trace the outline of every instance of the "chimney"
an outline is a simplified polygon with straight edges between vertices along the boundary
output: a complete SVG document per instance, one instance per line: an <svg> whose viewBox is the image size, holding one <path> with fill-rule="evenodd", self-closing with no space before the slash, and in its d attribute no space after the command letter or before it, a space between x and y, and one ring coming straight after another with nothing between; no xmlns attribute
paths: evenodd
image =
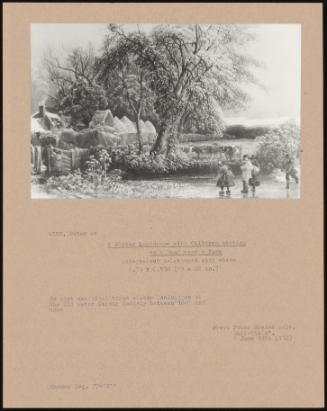
<svg viewBox="0 0 327 411"><path fill-rule="evenodd" d="M39 115L42 119L44 117L45 111L44 107L44 103L40 103L42 104L39 104Z"/></svg>

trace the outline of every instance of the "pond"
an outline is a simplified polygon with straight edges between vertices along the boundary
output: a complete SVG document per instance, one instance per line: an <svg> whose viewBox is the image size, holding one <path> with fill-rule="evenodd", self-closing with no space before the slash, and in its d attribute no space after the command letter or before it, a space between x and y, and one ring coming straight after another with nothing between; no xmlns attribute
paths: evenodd
<svg viewBox="0 0 327 411"><path fill-rule="evenodd" d="M126 182L126 185L130 187L135 197L148 197L191 198L220 198L219 193L220 189L216 185L216 176L199 176L195 177L182 177L168 178L157 180L135 180ZM290 189L286 190L285 181L277 181L269 177L261 177L260 182L262 183L256 189L255 198L299 198L299 186L294 183L290 183ZM231 193L230 198L249 198L254 197L250 191L248 195L242 194L242 182L240 178L235 178L235 186L231 188Z"/></svg>
<svg viewBox="0 0 327 411"><path fill-rule="evenodd" d="M101 198L212 198L225 199L260 198L267 199L300 198L300 188L295 182L291 182L289 190L285 189L285 180L282 178L277 179L271 176L260 176L261 185L256 189L255 197L250 191L248 195L241 194L242 186L242 182L240 178L235 178L235 186L231 188L231 194L228 198L219 196L219 188L216 187L216 175L209 176L181 177L175 177L146 180L144 179L123 181L116 184L114 189L109 191L99 191L93 195L85 195L72 192L68 193L66 192L54 191L46 193L41 185L32 185L32 198L90 198L94 197Z"/></svg>

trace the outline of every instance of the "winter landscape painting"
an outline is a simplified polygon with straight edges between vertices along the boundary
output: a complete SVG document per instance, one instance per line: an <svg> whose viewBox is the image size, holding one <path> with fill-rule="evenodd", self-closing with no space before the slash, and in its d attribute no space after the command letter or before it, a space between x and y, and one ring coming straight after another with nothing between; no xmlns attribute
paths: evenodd
<svg viewBox="0 0 327 411"><path fill-rule="evenodd" d="M192 24L179 25L167 24L109 24L31 24L31 39L31 196L38 199L152 198L273 199L300 199L301 26L296 24L216 25Z"/></svg>

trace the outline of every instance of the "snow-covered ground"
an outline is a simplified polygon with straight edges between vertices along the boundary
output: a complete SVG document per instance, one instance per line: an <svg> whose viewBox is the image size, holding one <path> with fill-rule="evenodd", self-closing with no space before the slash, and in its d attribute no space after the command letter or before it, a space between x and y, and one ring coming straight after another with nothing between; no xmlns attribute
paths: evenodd
<svg viewBox="0 0 327 411"><path fill-rule="evenodd" d="M219 190L216 186L216 176L177 177L160 179L142 180L129 180L121 182L115 192L103 192L99 191L94 197L101 198L219 198ZM300 189L299 185L292 181L288 190L286 188L285 174L281 172L270 176L264 176L260 177L261 184L256 190L255 196L250 193L244 196L241 192L242 188L242 182L240 178L235 178L235 186L231 188L231 199L253 198L268 199L300 198ZM42 190L42 186L38 186L32 188L32 198L84 198L84 199L93 197L71 192L61 192L57 190L46 193Z"/></svg>

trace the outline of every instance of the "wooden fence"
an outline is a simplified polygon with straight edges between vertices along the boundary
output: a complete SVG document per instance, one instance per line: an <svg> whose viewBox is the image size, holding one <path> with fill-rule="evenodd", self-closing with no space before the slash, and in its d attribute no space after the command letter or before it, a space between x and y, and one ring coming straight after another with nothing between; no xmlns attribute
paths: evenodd
<svg viewBox="0 0 327 411"><path fill-rule="evenodd" d="M76 147L72 149L67 150L56 147L50 146L43 147L39 146L31 146L31 160L33 167L34 172L40 173L42 168L43 163L46 167L48 174L67 174L73 171L78 169L82 166L84 161L87 159L89 151L88 149L78 148Z"/></svg>

